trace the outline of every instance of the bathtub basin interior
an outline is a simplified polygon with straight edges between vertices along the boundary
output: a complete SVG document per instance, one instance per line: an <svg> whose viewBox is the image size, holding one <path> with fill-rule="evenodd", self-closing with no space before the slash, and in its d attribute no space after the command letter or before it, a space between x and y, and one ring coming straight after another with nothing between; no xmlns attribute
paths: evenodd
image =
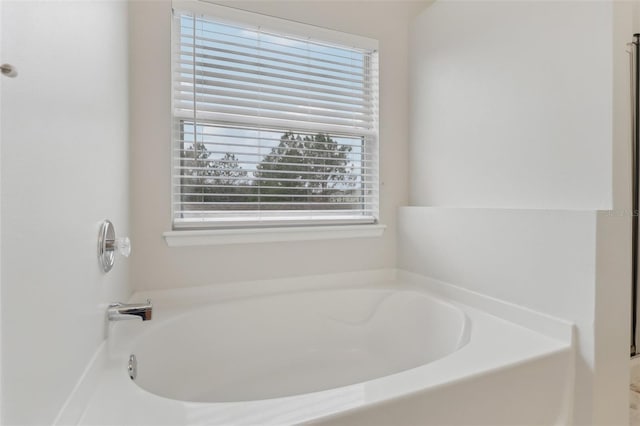
<svg viewBox="0 0 640 426"><path fill-rule="evenodd" d="M389 375L424 365L454 352L469 341L469 322L464 312L452 305L419 292L364 288L357 289L306 291L211 304L159 322L137 338L132 350L138 361L138 375L135 383L148 392L175 400L198 402L225 402L259 400L297 395L345 386Z"/></svg>

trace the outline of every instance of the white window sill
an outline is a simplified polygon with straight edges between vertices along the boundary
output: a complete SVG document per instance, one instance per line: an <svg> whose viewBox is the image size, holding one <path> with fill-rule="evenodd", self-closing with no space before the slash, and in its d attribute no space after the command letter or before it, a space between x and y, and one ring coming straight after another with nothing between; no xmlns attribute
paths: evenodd
<svg viewBox="0 0 640 426"><path fill-rule="evenodd" d="M332 239L363 238L380 237L387 226L378 224L364 225L327 226L307 227L294 227L238 229L198 230L168 231L162 234L169 247L205 246L216 245L273 242L322 240Z"/></svg>

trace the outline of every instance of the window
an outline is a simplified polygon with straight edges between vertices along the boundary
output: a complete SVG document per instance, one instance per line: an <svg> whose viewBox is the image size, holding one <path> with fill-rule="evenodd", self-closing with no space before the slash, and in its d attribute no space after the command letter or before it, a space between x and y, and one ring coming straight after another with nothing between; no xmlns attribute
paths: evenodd
<svg viewBox="0 0 640 426"><path fill-rule="evenodd" d="M378 132L377 43L373 40L224 7L196 3L186 9L174 9L173 95L172 213L174 229L370 223L376 223L378 212Z"/></svg>

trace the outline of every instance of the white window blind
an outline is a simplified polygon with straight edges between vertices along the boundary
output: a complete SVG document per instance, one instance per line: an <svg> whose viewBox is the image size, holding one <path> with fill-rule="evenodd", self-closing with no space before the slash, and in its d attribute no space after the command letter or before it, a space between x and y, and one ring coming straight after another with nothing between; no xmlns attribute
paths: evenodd
<svg viewBox="0 0 640 426"><path fill-rule="evenodd" d="M364 39L300 24L233 10L231 21L225 7L210 7L211 13L174 9L173 86L174 136L172 162L173 228L201 228L314 224L375 223L378 213L378 119L377 54L370 41L362 43ZM253 23L264 19L278 29ZM319 34L330 41L317 39L315 32Z"/></svg>

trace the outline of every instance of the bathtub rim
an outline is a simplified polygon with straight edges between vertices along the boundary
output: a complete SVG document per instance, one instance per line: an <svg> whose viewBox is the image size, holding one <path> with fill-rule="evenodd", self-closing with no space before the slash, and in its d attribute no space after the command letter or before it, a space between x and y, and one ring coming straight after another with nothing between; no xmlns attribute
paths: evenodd
<svg viewBox="0 0 640 426"><path fill-rule="evenodd" d="M503 319L517 324L557 340L572 343L576 326L570 321L461 287L457 285L406 270L391 268L341 273L234 282L202 286L170 289L144 290L134 292L130 298L132 302L149 298L166 306L178 307L194 305L194 301L199 305L218 301L245 298L245 294L258 295L266 295L289 291L297 291L307 289L337 289L345 287L376 285L384 285L391 282L401 283L415 287L419 291L426 291L436 297L481 310ZM240 292L244 296L237 296Z"/></svg>
<svg viewBox="0 0 640 426"><path fill-rule="evenodd" d="M425 276L397 269L382 269L380 270L354 272L279 279L220 284L209 286L164 290L142 291L133 294L129 300L137 300L143 297L151 297L157 300L164 300L175 306L184 306L190 300L197 300L204 304L209 303L208 297L198 298L210 293L212 288L216 289L218 298L231 298L240 291L256 288L256 284L261 284L261 288L268 288L268 284L281 283L280 290L323 287L328 289L348 286L374 286L387 285L391 282L398 282L442 299L455 305L459 304L522 327L558 342L559 346L574 352L574 326L571 322L475 292ZM109 339L107 338L99 347L58 414L53 424L57 425L78 424L83 418L104 373L109 367ZM169 399L149 393L156 398ZM211 404L209 403L184 403L188 404ZM116 325L108 324L109 329ZM136 384L130 384L141 390Z"/></svg>

